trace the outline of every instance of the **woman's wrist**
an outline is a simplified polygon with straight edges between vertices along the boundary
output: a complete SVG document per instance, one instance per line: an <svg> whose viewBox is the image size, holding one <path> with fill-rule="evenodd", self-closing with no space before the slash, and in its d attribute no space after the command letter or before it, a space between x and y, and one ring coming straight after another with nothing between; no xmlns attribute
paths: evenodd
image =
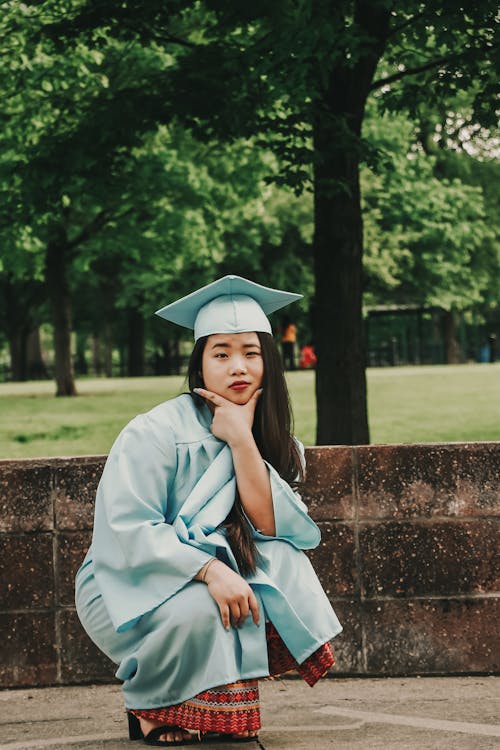
<svg viewBox="0 0 500 750"><path fill-rule="evenodd" d="M215 579L219 577L221 572L231 570L226 564L217 558L213 558L207 566L204 577L204 582L208 585Z"/></svg>
<svg viewBox="0 0 500 750"><path fill-rule="evenodd" d="M206 578L207 573L212 564L218 559L213 557L200 569L194 579L202 582L207 583Z"/></svg>
<svg viewBox="0 0 500 750"><path fill-rule="evenodd" d="M232 451L237 450L245 450L252 449L256 446L254 437L251 429L246 430L241 430L238 434L234 435L231 440L227 440L228 444Z"/></svg>

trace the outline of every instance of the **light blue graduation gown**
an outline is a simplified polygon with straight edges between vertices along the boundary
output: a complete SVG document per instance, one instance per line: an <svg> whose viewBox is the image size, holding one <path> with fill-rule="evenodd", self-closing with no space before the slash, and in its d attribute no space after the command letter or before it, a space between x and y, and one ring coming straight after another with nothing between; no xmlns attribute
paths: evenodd
<svg viewBox="0 0 500 750"><path fill-rule="evenodd" d="M243 627L224 629L218 608L204 583L191 580L213 555L239 570L221 525L225 520L234 502L236 483L230 448L210 432L212 415L205 404L199 410L190 395L184 394L134 418L121 432L111 450L97 492L92 544L76 577L76 607L83 626L102 651L119 664L117 675L123 682L124 699L128 708L151 708L179 703L212 686L269 675L264 620L270 620L299 664L342 629L310 563L302 550L316 547L321 539L319 529L308 515L304 502L268 463L277 535L268 538L252 528L259 556L256 573L246 577L259 602L261 621L257 627L249 615Z"/></svg>

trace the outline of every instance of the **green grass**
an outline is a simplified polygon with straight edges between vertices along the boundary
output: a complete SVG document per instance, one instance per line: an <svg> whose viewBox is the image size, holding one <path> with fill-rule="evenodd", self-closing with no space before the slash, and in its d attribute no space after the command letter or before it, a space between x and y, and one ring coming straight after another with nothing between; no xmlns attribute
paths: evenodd
<svg viewBox="0 0 500 750"><path fill-rule="evenodd" d="M368 396L371 415L371 443L402 443L500 440L500 364L413 367L403 368L377 368L368 372Z"/></svg>
<svg viewBox="0 0 500 750"><path fill-rule="evenodd" d="M135 415L184 390L184 379L180 377L122 379L83 379L78 382L79 397L71 399L53 398L54 385L50 382L9 383L0 385L0 456L6 458L107 453L120 429ZM368 371L369 410L372 443L401 443L500 440L500 368L500 364L389 368L373 368ZM306 445L314 444L315 424L314 373L297 371L287 375L295 413L295 432Z"/></svg>

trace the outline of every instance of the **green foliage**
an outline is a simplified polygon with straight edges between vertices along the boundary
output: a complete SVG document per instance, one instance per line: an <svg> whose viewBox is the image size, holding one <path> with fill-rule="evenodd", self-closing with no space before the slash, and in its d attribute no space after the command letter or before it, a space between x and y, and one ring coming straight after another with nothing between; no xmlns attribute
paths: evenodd
<svg viewBox="0 0 500 750"><path fill-rule="evenodd" d="M417 119L421 106L449 109L446 103L460 92L473 93L470 109L472 121L487 126L497 125L491 104L496 86L498 58L498 41L496 35L498 5L488 0L467 0L459 4L446 0L429 4L414 0L392 12L391 35L379 68L377 79L373 82L372 89L382 92L381 100L386 107L398 110L404 107Z"/></svg>
<svg viewBox="0 0 500 750"><path fill-rule="evenodd" d="M307 295L297 314L304 331L314 287L311 242L322 239L313 225L311 187L314 171L333 163L329 178L317 183L331 208L340 193L349 210L330 213L340 225L355 217L344 247L331 246L331 254L349 260L358 247L357 164L364 160L362 183L364 196L366 301L417 302L455 308L495 304L498 299L498 171L491 161L493 138L492 97L497 59L493 21L497 9L492 0L424 4L415 0L397 7L385 0L328 2L277 0L273 3L211 0L122 0L47 0L43 3L11 0L3 4L0 22L0 122L0 277L10 285L43 279L46 247L56 235L66 247L79 328L98 332L104 320L121 320L121 310L137 309L149 318L152 308L226 272L237 272L276 286L299 287ZM343 327L347 314L336 319L336 341L351 341ZM368 91L373 92L364 130L360 133ZM154 338L180 335L167 328ZM325 135L312 137L319 122ZM335 278L324 284L330 294ZM344 167L350 165L350 184Z"/></svg>
<svg viewBox="0 0 500 750"><path fill-rule="evenodd" d="M364 9L356 3L296 3L285 0L270 4L172 1L142 4L134 0L119 3L91 0L65 3L49 0L41 4L12 2L4 4L2 53L7 60L0 85L4 94L2 175L10 174L9 192L17 197L3 202L11 222L14 209L43 242L55 220L67 227L71 242L84 234L116 222L131 209L126 188L134 184L131 155L153 137L158 122L171 123L174 111L196 134L206 139L265 134L260 143L273 148L279 159L268 171L268 176L297 190L310 180L313 155L311 140L312 107L330 86L329 70L354 70L375 39L365 29ZM477 122L491 123L491 108L482 106L492 80L494 3L484 0L458 7L446 1L427 8L417 1L390 11L390 29L374 86L381 107L407 109L416 116L426 101L445 106L451 92L474 91L468 110ZM336 147L343 150L352 137L340 115L329 114ZM139 213L153 202L143 178L140 195L144 197ZM389 13L388 3L373 3L373 15ZM193 234L200 230L199 220L191 220ZM132 199L136 207L139 195L136 190Z"/></svg>
<svg viewBox="0 0 500 750"><path fill-rule="evenodd" d="M278 218L268 207L277 191L263 180L278 169L275 157L242 138L230 144L196 140L172 116L174 103L169 92L169 77L184 49L175 36L182 33L203 44L198 32L200 13L169 2L168 31L162 45L160 25L156 34L134 9L129 18L135 22L124 30L127 8L116 23L112 21L113 5L106 25L106 8L68 2L64 17L60 13L60 3L48 1L44 5L9 2L1 22L4 55L9 61L0 75L4 129L0 138L0 190L4 199L0 213L1 270L15 278L43 279L46 246L56 234L70 251L70 273L80 328L98 331L103 319L116 318L120 308L140 309L148 318L156 305L191 289L194 277L199 284L211 280L217 271L236 270L257 278L263 269L260 248L266 243L269 256L279 255L280 266L273 270L269 257L265 261L266 282L287 273L286 250L281 238L292 220ZM302 277L301 263L295 260L295 277Z"/></svg>
<svg viewBox="0 0 500 750"><path fill-rule="evenodd" d="M436 157L428 155L417 145L413 125L403 115L380 117L372 115L365 123L365 136L374 146L379 154L378 174L365 169L362 174L365 215L365 265L367 280L366 302L435 305L449 310L467 308L484 301L496 255L493 243L495 232L487 220L483 190L479 186L468 184L455 176L449 178L436 176ZM469 161L469 157L463 156L461 161Z"/></svg>

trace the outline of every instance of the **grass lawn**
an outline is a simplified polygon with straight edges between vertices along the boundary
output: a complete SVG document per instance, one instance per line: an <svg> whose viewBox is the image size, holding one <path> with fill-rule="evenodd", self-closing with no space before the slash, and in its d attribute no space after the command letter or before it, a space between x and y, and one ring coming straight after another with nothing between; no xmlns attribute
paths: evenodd
<svg viewBox="0 0 500 750"><path fill-rule="evenodd" d="M0 458L94 454L107 453L120 429L135 415L184 390L184 379L180 377L121 379L83 379L78 382L79 397L70 399L53 398L54 386L52 382L0 383ZM372 443L401 443L500 440L500 363L475 365L389 368L372 368L368 370L368 390L371 437ZM287 374L295 415L295 433L306 445L314 444L315 422L314 372L298 371Z"/></svg>

